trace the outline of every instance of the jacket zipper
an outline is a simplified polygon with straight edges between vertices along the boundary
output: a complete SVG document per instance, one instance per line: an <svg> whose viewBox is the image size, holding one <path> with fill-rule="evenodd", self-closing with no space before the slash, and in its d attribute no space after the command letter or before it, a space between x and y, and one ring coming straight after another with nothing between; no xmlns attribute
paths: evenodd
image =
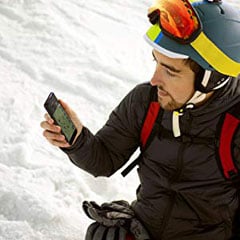
<svg viewBox="0 0 240 240"><path fill-rule="evenodd" d="M176 192L171 192L170 200L168 206L167 206L165 211L164 214L162 222L161 228L159 232L160 232L160 236L161 238L163 234L167 224L171 215L172 209L173 211L173 206L175 202L176 194Z"/></svg>
<svg viewBox="0 0 240 240"><path fill-rule="evenodd" d="M183 154L187 144L189 143L185 142L182 142L182 143L179 149L178 154L176 169L177 169L176 173L170 180L171 183L175 182L179 180L183 169ZM189 129L191 129L192 123L192 119L190 111L189 110L189 114L190 120L188 124Z"/></svg>
<svg viewBox="0 0 240 240"><path fill-rule="evenodd" d="M176 174L169 180L172 184L173 183L179 180L183 169L183 154L186 147L187 143L182 142L181 146L179 147L178 154L177 162L176 167ZM160 230L160 236L161 238L167 225L171 216L171 213L173 209L174 204L176 200L176 197L177 193L173 191L172 190L169 203L165 211L163 219L163 223ZM192 123L192 117L190 120L189 126L191 127Z"/></svg>
<svg viewBox="0 0 240 240"><path fill-rule="evenodd" d="M174 202L175 204L176 196L176 192L172 191L171 194L168 206L166 208L162 222L162 224L161 228L159 232L160 232L160 237L162 236L171 216L171 211L172 213ZM170 180L172 183L178 180L181 175L183 164L183 153L186 146L183 142L179 149L178 153L177 164L177 169L176 173Z"/></svg>
<svg viewBox="0 0 240 240"><path fill-rule="evenodd" d="M186 145L186 143L182 143L180 147L178 152L178 156L177 160L176 169L177 169L175 174L171 179L170 177L170 182L173 183L177 181L177 179L178 181L180 177L183 169L183 153L185 149Z"/></svg>

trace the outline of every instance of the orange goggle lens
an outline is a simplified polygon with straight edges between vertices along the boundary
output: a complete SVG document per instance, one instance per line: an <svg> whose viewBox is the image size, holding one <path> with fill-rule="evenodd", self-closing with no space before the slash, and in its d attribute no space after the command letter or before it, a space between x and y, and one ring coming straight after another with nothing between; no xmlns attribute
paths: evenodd
<svg viewBox="0 0 240 240"><path fill-rule="evenodd" d="M188 0L157 0L153 6L149 8L148 12L148 16L151 23L155 24L159 21L160 27L163 33L172 38L182 43L188 43L194 40L198 35L201 32L202 28L201 22L196 12Z"/></svg>

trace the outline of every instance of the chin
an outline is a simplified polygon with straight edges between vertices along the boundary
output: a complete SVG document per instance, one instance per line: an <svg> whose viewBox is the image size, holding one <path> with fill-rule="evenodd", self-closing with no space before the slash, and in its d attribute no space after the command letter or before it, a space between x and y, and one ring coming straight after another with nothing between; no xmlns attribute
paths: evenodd
<svg viewBox="0 0 240 240"><path fill-rule="evenodd" d="M170 101L164 101L164 100L159 98L158 101L162 109L169 111L173 111L182 107L183 106L182 104L178 104L174 102Z"/></svg>

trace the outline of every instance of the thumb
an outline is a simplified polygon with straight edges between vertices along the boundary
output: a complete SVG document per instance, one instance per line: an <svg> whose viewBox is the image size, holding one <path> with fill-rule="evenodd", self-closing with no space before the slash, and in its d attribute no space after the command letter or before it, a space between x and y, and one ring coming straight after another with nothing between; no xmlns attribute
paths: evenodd
<svg viewBox="0 0 240 240"><path fill-rule="evenodd" d="M68 104L63 101L64 100L59 99L59 101L62 106L71 119L77 128L80 124L81 126L80 120L79 120L77 115Z"/></svg>
<svg viewBox="0 0 240 240"><path fill-rule="evenodd" d="M69 116L70 115L71 115L73 111L72 110L67 103L66 103L61 99L59 99L59 101L62 106Z"/></svg>
<svg viewBox="0 0 240 240"><path fill-rule="evenodd" d="M59 101L62 106L73 122L75 126L77 129L77 134L74 141L73 140L73 144L77 138L80 134L82 130L83 126L76 113L70 108L68 104L63 101L64 100L59 99Z"/></svg>

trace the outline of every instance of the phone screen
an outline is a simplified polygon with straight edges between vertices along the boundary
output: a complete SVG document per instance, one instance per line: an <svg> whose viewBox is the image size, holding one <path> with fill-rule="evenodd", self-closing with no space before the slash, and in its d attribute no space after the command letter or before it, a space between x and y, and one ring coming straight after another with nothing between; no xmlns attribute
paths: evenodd
<svg viewBox="0 0 240 240"><path fill-rule="evenodd" d="M72 137L76 129L72 122L69 118L65 111L64 110L60 103L59 102L53 114L53 116L58 125L61 126L62 131L66 138L69 143L72 139Z"/></svg>

